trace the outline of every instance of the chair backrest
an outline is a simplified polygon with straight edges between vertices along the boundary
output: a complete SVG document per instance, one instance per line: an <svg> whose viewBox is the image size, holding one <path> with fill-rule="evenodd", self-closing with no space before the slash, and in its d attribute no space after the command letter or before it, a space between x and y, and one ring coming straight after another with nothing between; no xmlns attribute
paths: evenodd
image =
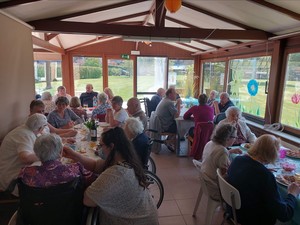
<svg viewBox="0 0 300 225"><path fill-rule="evenodd" d="M63 225L79 225L82 223L83 203L83 186L80 177L66 183L44 188L31 187L23 183L21 179L18 180L18 184L20 199L20 205L18 211L19 217L24 224L39 225L43 224L44 225L56 224Z"/></svg>
<svg viewBox="0 0 300 225"><path fill-rule="evenodd" d="M222 197L226 203L232 207L233 217L235 224L237 224L236 209L240 209L241 207L241 200L240 195L238 190L226 181L222 174L220 169L218 167L217 172L217 174L218 178L219 186Z"/></svg>
<svg viewBox="0 0 300 225"><path fill-rule="evenodd" d="M202 159L202 156L204 148L208 141L209 141L213 131L214 127L213 123L211 122L198 122L195 127L194 131L194 135L191 152L190 151L190 156L193 156L196 160Z"/></svg>
<svg viewBox="0 0 300 225"><path fill-rule="evenodd" d="M105 118L106 114L97 114L96 118L100 121L98 122L105 122Z"/></svg>
<svg viewBox="0 0 300 225"><path fill-rule="evenodd" d="M198 161L193 159L193 163L198 171L199 173L199 177L201 186L203 193L207 196L209 196L209 194L206 182L205 181L203 178L203 176L201 170L202 162Z"/></svg>

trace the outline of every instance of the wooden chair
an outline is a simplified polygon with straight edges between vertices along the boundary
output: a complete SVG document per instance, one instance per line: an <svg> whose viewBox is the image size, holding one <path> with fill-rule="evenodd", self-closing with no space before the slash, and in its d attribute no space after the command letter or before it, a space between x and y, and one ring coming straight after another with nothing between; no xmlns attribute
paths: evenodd
<svg viewBox="0 0 300 225"><path fill-rule="evenodd" d="M240 209L241 205L241 200L240 196L239 191L225 180L221 173L221 171L218 167L217 172L218 178L221 195L223 199L227 204L231 206L232 210L233 217L233 221L230 217L232 216L227 213L224 215L224 219L222 223L222 225L227 221L230 220L234 225L238 225L236 213L237 208L238 209Z"/></svg>

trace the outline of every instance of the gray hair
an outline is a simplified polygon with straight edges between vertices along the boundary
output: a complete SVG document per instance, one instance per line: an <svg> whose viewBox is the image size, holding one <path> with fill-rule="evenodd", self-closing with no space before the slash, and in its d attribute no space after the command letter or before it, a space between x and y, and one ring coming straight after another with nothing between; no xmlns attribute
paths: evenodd
<svg viewBox="0 0 300 225"><path fill-rule="evenodd" d="M42 128L48 124L47 119L44 114L36 113L28 117L25 124L28 128L34 132L36 132L40 130Z"/></svg>
<svg viewBox="0 0 300 225"><path fill-rule="evenodd" d="M224 146L226 142L226 140L235 134L237 129L232 125L228 123L223 123L225 124L220 124L216 127L212 136L212 141L222 145Z"/></svg>
<svg viewBox="0 0 300 225"><path fill-rule="evenodd" d="M106 93L103 92L101 93L96 97L98 97L98 101L103 104L107 101L108 97Z"/></svg>
<svg viewBox="0 0 300 225"><path fill-rule="evenodd" d="M41 100L52 100L52 96L50 92L46 91L47 92L43 92L41 98Z"/></svg>
<svg viewBox="0 0 300 225"><path fill-rule="evenodd" d="M229 99L230 99L229 94L226 92L222 92L220 95L220 97L223 96Z"/></svg>
<svg viewBox="0 0 300 225"><path fill-rule="evenodd" d="M242 118L242 114L240 109L239 108L235 106L232 106L228 108L225 112L225 114L227 118L231 115L236 114L239 116L239 119Z"/></svg>
<svg viewBox="0 0 300 225"><path fill-rule="evenodd" d="M128 130L135 136L137 136L139 134L143 133L144 129L143 123L141 122L139 118L131 117L127 119L125 123L125 128L126 126Z"/></svg>
<svg viewBox="0 0 300 225"><path fill-rule="evenodd" d="M63 86L58 86L57 89L57 91L61 90L65 90L67 89Z"/></svg>
<svg viewBox="0 0 300 225"><path fill-rule="evenodd" d="M64 104L69 105L69 101L67 97L61 96L57 98L55 102L56 105L60 104Z"/></svg>
<svg viewBox="0 0 300 225"><path fill-rule="evenodd" d="M55 160L59 158L60 158L62 149L62 143L61 139L58 135L54 134L44 134L37 138L34 145L34 151L37 156L41 161L42 162L50 161L51 160Z"/></svg>

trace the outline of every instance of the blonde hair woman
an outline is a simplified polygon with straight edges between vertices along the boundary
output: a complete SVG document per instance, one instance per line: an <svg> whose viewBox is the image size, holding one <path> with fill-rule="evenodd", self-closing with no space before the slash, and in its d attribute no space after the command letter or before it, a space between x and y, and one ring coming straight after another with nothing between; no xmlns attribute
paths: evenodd
<svg viewBox="0 0 300 225"><path fill-rule="evenodd" d="M239 156L234 159L228 170L228 180L230 184L237 188L240 194L242 202L241 208L237 212L237 216L239 224L248 225L258 224L265 225L274 225L278 219L283 222L290 220L293 216L293 211L297 204L297 197L300 192L300 187L295 183L290 184L287 189L288 195L283 199L279 192L274 175L265 166L265 164L274 163L277 158L280 145L280 140L272 135L265 134L265 135L260 136L248 152L248 155Z"/></svg>

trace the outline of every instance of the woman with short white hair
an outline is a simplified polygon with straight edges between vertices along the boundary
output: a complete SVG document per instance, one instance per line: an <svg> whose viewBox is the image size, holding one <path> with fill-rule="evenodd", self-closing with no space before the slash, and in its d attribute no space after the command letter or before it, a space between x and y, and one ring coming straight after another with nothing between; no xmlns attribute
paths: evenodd
<svg viewBox="0 0 300 225"><path fill-rule="evenodd" d="M254 143L256 139L256 137L254 133L252 133L250 129L247 125L244 118L243 119L241 111L238 107L234 106L231 106L225 111L226 119L222 120L218 125L218 126L222 124L228 123L236 127L237 131L237 137L234 142L233 145L239 145L243 143Z"/></svg>
<svg viewBox="0 0 300 225"><path fill-rule="evenodd" d="M92 172L85 170L81 163L62 164L61 160L61 156L63 148L61 139L58 135L54 134L44 134L36 139L34 146L34 151L36 155L41 161L42 165L24 167L21 171L19 175L23 182L28 185L34 187L46 187L53 186L71 181L78 177L81 177L81 180L84 186L90 185L96 178L96 177Z"/></svg>
<svg viewBox="0 0 300 225"><path fill-rule="evenodd" d="M126 135L128 138L132 143L141 161L144 168L147 168L148 161L150 153L149 144L149 139L147 135L142 131L144 131L144 127L140 119L133 117L131 117L126 120L124 128Z"/></svg>
<svg viewBox="0 0 300 225"><path fill-rule="evenodd" d="M108 97L106 93L103 92L101 93L97 96L98 102L98 106L93 110L92 114L92 118L100 118L101 116L101 114L104 119L103 121L105 121L105 118L106 112L109 107L110 109L110 105L107 102Z"/></svg>
<svg viewBox="0 0 300 225"><path fill-rule="evenodd" d="M46 116L52 111L56 108L55 102L53 101L52 100L52 96L50 92L46 91L47 92L43 92L42 95L41 99L43 102L45 106L44 113Z"/></svg>

